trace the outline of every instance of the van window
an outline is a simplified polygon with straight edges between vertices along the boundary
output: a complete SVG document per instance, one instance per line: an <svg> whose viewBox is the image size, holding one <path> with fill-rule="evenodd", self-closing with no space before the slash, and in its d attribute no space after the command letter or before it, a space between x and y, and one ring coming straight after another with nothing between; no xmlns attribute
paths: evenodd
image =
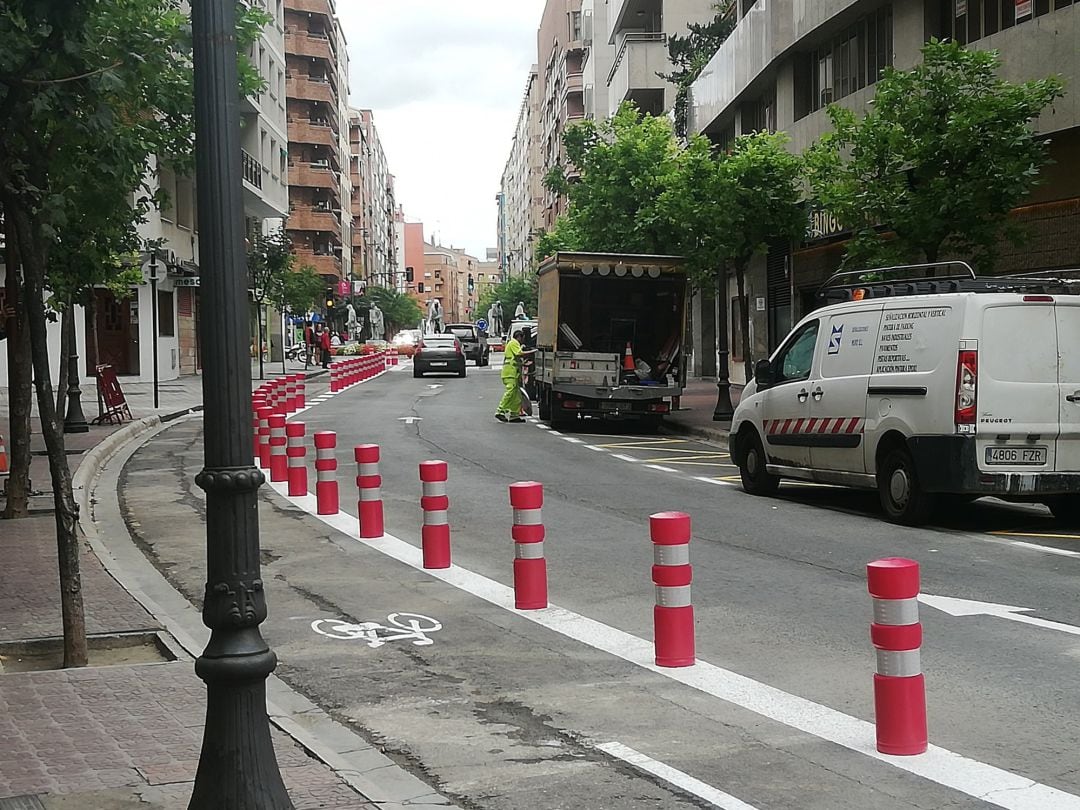
<svg viewBox="0 0 1080 810"><path fill-rule="evenodd" d="M1034 383L1058 382L1058 360L1057 327L1054 306L990 306L984 311L983 330L979 346L980 373L1000 382Z"/></svg>
<svg viewBox="0 0 1080 810"><path fill-rule="evenodd" d="M821 376L826 379L870 374L878 341L878 329L881 319L881 309L875 308L835 314L828 321L828 343L821 360Z"/></svg>
<svg viewBox="0 0 1080 810"><path fill-rule="evenodd" d="M814 350L817 339L819 321L815 320L803 325L790 339L777 356L774 366L777 370L777 383L805 380L809 378L813 362Z"/></svg>

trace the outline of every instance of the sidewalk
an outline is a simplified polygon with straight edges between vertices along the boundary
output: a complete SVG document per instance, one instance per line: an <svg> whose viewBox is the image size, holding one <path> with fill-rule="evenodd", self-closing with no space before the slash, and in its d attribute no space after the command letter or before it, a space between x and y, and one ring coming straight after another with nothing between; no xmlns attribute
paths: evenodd
<svg viewBox="0 0 1080 810"><path fill-rule="evenodd" d="M680 402L680 409L669 414L664 423L669 431L697 436L727 445L729 423L713 421L713 412L719 395L715 379L695 378L688 383ZM733 406L737 406L742 389L742 385L732 384L730 394Z"/></svg>
<svg viewBox="0 0 1080 810"><path fill-rule="evenodd" d="M0 522L0 674L0 806L28 810L186 810L198 764L206 702L205 686L195 674L191 657L110 574L84 540L81 553L82 583L90 647L90 667L76 670L60 670L62 627L52 498L35 497L31 518ZM375 805L353 789L336 771L282 731L271 726L278 764L296 810L375 810ZM190 377L160 385L160 408L152 408L152 384L129 385L124 389L136 420L149 416L165 417L202 407L202 377ZM105 426L66 436L71 469L75 470L92 449L123 426ZM32 478L38 487L50 485L39 427L34 424ZM0 426L7 430L7 390L0 401ZM88 417L94 415L93 401L83 397Z"/></svg>

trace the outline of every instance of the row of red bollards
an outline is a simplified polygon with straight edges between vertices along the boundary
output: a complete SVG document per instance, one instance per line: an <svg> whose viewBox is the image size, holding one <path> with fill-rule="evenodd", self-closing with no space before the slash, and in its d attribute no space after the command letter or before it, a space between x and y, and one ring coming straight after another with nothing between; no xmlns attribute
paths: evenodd
<svg viewBox="0 0 1080 810"><path fill-rule="evenodd" d="M928 745L924 681L920 661L922 629L918 619L919 567L915 561L890 557L867 565L868 589L874 603L870 637L877 653L877 670L873 678L878 751L895 756L925 753ZM655 587L654 628L655 664L660 667L686 667L696 664L694 608L691 601L692 569L690 562L691 517L683 512L667 512L650 515L650 534L654 552L652 579ZM516 547L513 568L515 607L520 610L536 610L548 607L548 585L544 543L546 533L542 518L543 485L536 482L519 482L508 487L513 515L512 538ZM427 460L419 465L423 509L422 556L424 569L450 568L451 556L447 462ZM289 496L307 495L303 423L286 424L281 414L259 414L259 436L268 440L259 446L260 466L270 471L271 481L288 481ZM372 539L384 536L379 446L367 444L356 446L359 537ZM317 511L321 515L339 514L335 432L314 433Z"/></svg>
<svg viewBox="0 0 1080 810"><path fill-rule="evenodd" d="M399 355L396 349L388 349L381 352L336 360L330 364L330 391L335 393L365 381L390 368L399 364Z"/></svg>

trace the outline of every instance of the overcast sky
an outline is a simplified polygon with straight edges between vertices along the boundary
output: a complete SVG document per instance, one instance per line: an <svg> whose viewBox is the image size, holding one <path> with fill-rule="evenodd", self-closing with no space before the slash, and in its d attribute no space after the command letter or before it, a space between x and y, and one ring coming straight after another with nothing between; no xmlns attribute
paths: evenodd
<svg viewBox="0 0 1080 810"><path fill-rule="evenodd" d="M510 148L530 66L536 61L536 36L544 0L339 0L337 7L349 46L352 106L374 109L375 120L396 184L396 196L411 221L423 220L427 240L437 237L442 244L462 247L483 260L486 248L496 246L497 208L495 198Z"/></svg>

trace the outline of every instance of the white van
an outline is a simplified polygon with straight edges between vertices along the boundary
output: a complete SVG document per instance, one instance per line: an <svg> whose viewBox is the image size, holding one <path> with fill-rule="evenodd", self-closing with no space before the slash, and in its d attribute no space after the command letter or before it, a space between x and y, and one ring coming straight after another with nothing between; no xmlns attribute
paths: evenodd
<svg viewBox="0 0 1080 810"><path fill-rule="evenodd" d="M1045 503L1062 522L1080 524L1080 294L1076 279L978 278L965 266L965 276L829 286L825 298L842 300L805 316L770 359L759 362L735 412L729 441L732 459L739 466L744 490L754 495L772 494L783 477L878 490L887 518L910 526L925 521L936 502L949 495L962 500L989 494L1007 500Z"/></svg>

